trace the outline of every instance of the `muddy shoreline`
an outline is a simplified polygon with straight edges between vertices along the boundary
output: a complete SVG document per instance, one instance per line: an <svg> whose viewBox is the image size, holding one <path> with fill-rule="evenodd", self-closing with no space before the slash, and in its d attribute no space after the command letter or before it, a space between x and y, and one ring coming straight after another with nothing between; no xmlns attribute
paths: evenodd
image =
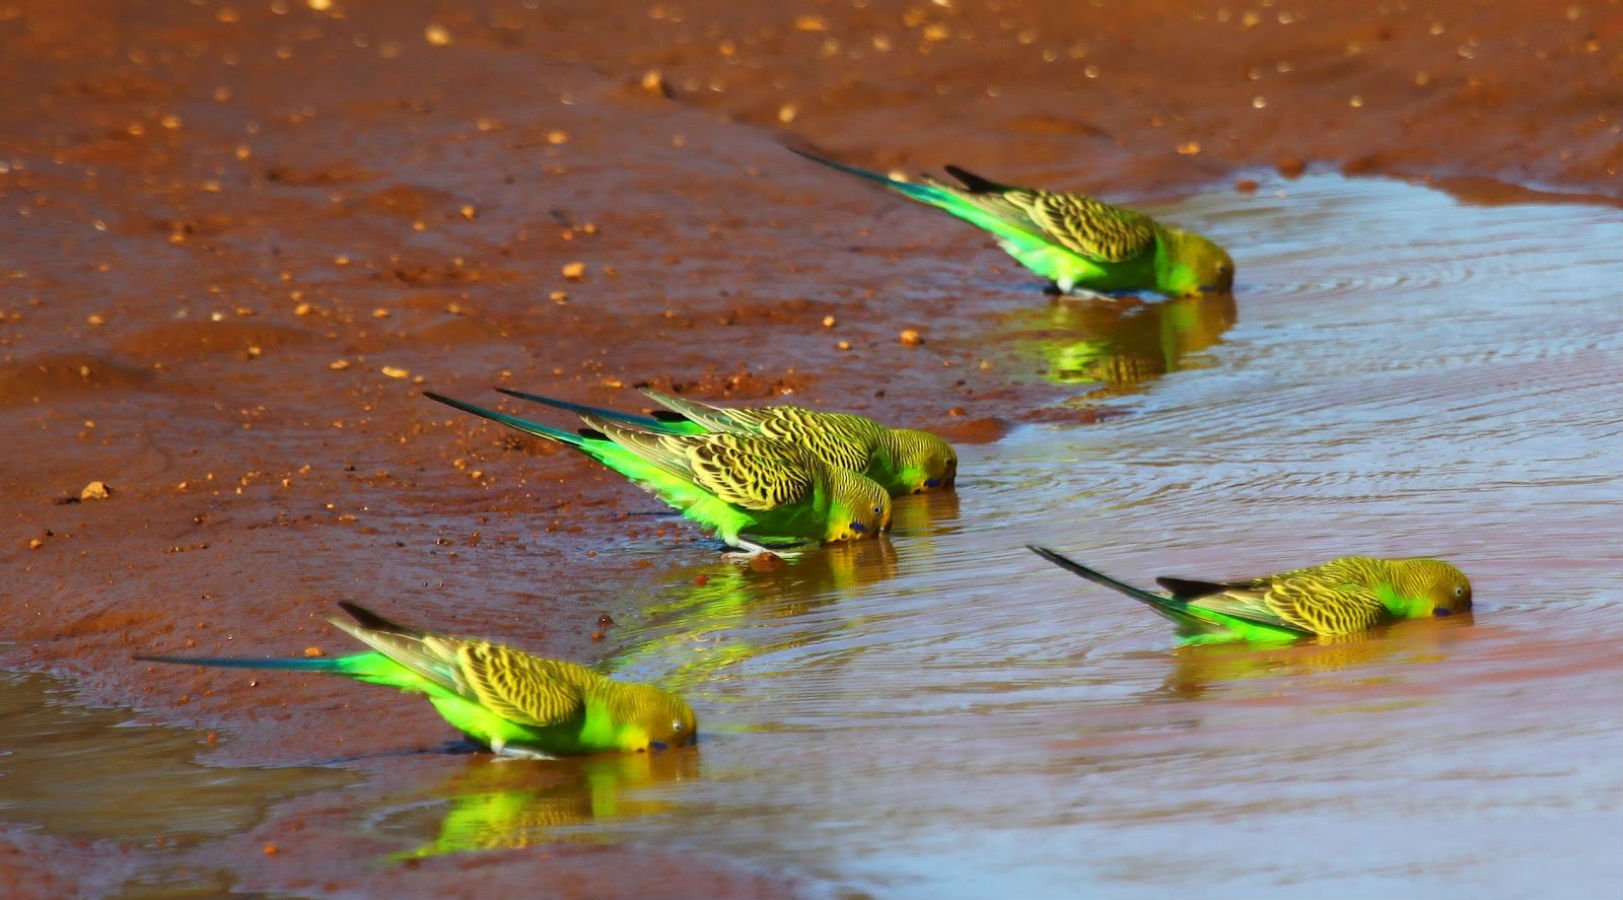
<svg viewBox="0 0 1623 900"><path fill-rule="evenodd" d="M320 618L342 597L444 630L488 634L546 653L594 661L597 617L634 615L650 587L713 562L697 534L594 465L423 401L421 389L492 403L491 384L634 408L637 382L739 404L786 396L980 442L1022 421L1084 421L1105 413L993 335L1018 335L1024 312L1049 305L1033 280L970 228L793 158L780 144L802 140L860 165L929 169L956 162L998 177L1140 201L1309 167L1430 180L1482 199L1516 199L1527 186L1622 201L1623 12L1614 5L1530 4L1511 9L1442 1L1388 16L1324 1L1250 8L1142 3L1109 12L1073 3L824 6L775 11L708 0L684 5L520 4L141 4L15 3L0 12L0 428L10 445L0 462L1 666L74 677L86 701L130 705L157 721L217 729L230 737L208 756L221 764L306 762L342 714L344 754L437 746L446 730L427 707L395 717L396 697L300 677L250 682L132 662L133 652L275 654L345 647ZM43 837L0 866L22 879L53 847ZM665 556L608 552L627 535L664 541ZM720 873L707 886L744 894L759 887ZM1241 312L1247 287L1244 247L1234 247ZM109 500L77 501L90 481L111 485Z"/></svg>

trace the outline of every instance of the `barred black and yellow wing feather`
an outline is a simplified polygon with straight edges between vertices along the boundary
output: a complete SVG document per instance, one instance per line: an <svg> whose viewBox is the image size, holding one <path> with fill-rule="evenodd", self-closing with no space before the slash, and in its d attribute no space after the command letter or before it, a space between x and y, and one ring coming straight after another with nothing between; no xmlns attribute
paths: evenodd
<svg viewBox="0 0 1623 900"><path fill-rule="evenodd" d="M746 509L765 510L781 508L808 498L815 488L812 467L817 464L800 448L763 438L729 434L714 434L691 444L688 455L695 482L726 502Z"/></svg>
<svg viewBox="0 0 1623 900"><path fill-rule="evenodd" d="M1257 622L1285 625L1320 635L1343 635L1370 629L1390 617L1374 586L1383 582L1378 560L1362 557L1345 557L1325 564L1242 582L1219 583L1170 578L1157 579L1174 597L1214 611Z"/></svg>
<svg viewBox="0 0 1623 900"><path fill-rule="evenodd" d="M1079 194L1055 192L998 183L955 166L948 166L947 171L964 183L965 190L931 180L936 185L951 191L961 199L1003 220L1006 224L1032 232L1083 257L1101 262L1122 262L1138 258L1154 250L1158 227L1150 216Z"/></svg>
<svg viewBox="0 0 1623 900"><path fill-rule="evenodd" d="M1123 262L1153 251L1156 235L1156 225L1148 216L1081 195L1036 191L1020 191L1009 195L1010 201L1026 209L1028 217L1054 242L1087 258L1107 262Z"/></svg>
<svg viewBox="0 0 1623 900"><path fill-rule="evenodd" d="M675 476L686 479L731 505L750 510L772 510L807 499L813 493L818 462L802 449L766 438L746 434L716 433L693 435L671 435L624 427L595 417L585 416L586 423L622 447Z"/></svg>
<svg viewBox="0 0 1623 900"><path fill-rule="evenodd" d="M727 408L669 395L644 387L643 394L711 431L751 433L801 446L829 466L861 473L868 468L884 427L865 417L848 413L826 412L788 405L779 405L756 408Z"/></svg>
<svg viewBox="0 0 1623 900"><path fill-rule="evenodd" d="M869 466L875 447L882 432L882 426L864 417L845 413L823 412L788 406L760 409L759 429L763 436L792 443L804 448L827 464L847 471L862 472Z"/></svg>
<svg viewBox="0 0 1623 900"><path fill-rule="evenodd" d="M515 723L537 727L547 727L570 721L584 715L587 690L601 677L585 667L564 661L544 659L505 646L477 640L459 641L456 655L465 684L480 704L502 718Z"/></svg>

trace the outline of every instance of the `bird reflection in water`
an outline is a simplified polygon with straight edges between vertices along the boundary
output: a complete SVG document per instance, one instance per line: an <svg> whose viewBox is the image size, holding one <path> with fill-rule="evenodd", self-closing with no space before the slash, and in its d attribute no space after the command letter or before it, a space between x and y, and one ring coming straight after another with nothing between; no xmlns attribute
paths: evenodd
<svg viewBox="0 0 1623 900"><path fill-rule="evenodd" d="M1026 355L1035 355L1047 361L1047 378L1060 383L1098 383L1090 397L1131 395L1162 375L1186 368L1185 357L1216 344L1237 319L1235 299L1230 293L1216 293L1148 303L1130 297L1112 302L1058 300L1040 314L1041 318L1018 336Z"/></svg>
<svg viewBox="0 0 1623 900"><path fill-rule="evenodd" d="M897 498L893 515L893 536L906 536L894 544L889 538L824 546L792 558L745 566L711 562L674 572L662 597L650 604L636 622L620 624L611 633L620 646L612 655L616 669L623 669L644 658L681 659L682 666L661 680L662 685L677 692L701 686L708 691L739 675L742 664L752 658L831 637L830 630L851 627L852 623L834 616L819 621L812 627L777 627L784 622L857 595L868 587L894 577L899 572L898 546L902 547L910 564L928 559L935 551L931 536L955 525L959 502L956 492L934 492Z"/></svg>
<svg viewBox="0 0 1623 900"><path fill-rule="evenodd" d="M1411 665L1436 662L1449 656L1449 644L1467 638L1473 617L1469 612L1442 618L1412 620L1372 631L1340 636L1325 636L1279 645L1217 644L1179 647L1173 654L1174 667L1161 688L1161 694L1182 699L1195 699L1207 696L1230 696L1246 684L1283 678L1304 689L1386 685L1413 679L1405 670ZM1312 676L1332 676L1316 681Z"/></svg>
<svg viewBox="0 0 1623 900"><path fill-rule="evenodd" d="M674 751L634 754L606 754L550 760L496 760L480 756L470 759L466 767L445 780L434 795L449 798L435 838L418 848L393 855L394 860L424 858L448 854L513 849L561 843L594 843L612 840L603 830L590 827L607 821L645 816L670 811L677 804L656 787L662 784L699 778L699 754L693 746ZM412 828L417 813L426 808L440 809L439 803L404 814L394 828Z"/></svg>

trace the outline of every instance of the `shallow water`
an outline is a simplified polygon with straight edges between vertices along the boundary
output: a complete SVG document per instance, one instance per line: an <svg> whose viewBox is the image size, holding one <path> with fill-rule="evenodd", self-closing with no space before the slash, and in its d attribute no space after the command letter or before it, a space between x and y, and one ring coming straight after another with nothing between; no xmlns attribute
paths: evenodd
<svg viewBox="0 0 1623 900"><path fill-rule="evenodd" d="M214 737L187 729L142 724L132 711L75 705L70 691L46 676L0 672L0 822L18 823L47 835L155 851L156 864L136 855L97 854L115 860L99 880L105 890L116 885L125 895L168 895L181 886L227 891L235 880L229 872L201 869L186 858L187 851L212 840L240 833L258 823L273 804L299 794L335 790L360 780L354 774L333 768L297 767L267 768L203 766L193 759Z"/></svg>
<svg viewBox="0 0 1623 900"><path fill-rule="evenodd" d="M705 726L698 752L505 768L470 754L364 760L397 787L368 793L360 823L383 859L585 842L701 854L795 879L809 895L962 896L1608 896L1623 890L1620 639L1619 381L1623 381L1623 225L1615 208L1568 204L1471 205L1410 184L1315 175L1293 182L1265 179L1257 194L1214 193L1152 208L1242 251L1237 301L1055 302L1011 290L1011 308L985 338L995 355L1076 389L1073 400L995 444L963 447L959 496L902 499L892 540L818 551L764 574L704 560L674 572L607 639L611 667L629 677L669 682L693 699ZM1028 554L1024 543L1045 543L1131 581L1166 574L1243 576L1355 553L1447 556L1474 578L1475 616L1413 623L1339 645L1177 650L1163 621ZM207 801L221 828L265 798ZM53 827L51 810L0 802L0 816ZM648 539L618 552L671 553L669 543Z"/></svg>

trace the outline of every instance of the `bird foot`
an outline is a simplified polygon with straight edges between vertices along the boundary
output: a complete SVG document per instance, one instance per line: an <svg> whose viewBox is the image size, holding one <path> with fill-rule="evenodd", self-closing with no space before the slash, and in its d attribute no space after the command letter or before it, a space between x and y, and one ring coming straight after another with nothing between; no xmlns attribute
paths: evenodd
<svg viewBox="0 0 1623 900"><path fill-rule="evenodd" d="M1064 292L1064 296L1071 299L1097 301L1113 303L1118 302L1128 295L1124 294L1120 295L1098 292L1080 287L1073 287L1068 291Z"/></svg>
<svg viewBox="0 0 1623 900"><path fill-rule="evenodd" d="M724 553L723 558L733 562L748 563L767 557L794 558L800 555L800 551L784 550L775 551L754 543L742 540L736 540L733 544L738 550Z"/></svg>
<svg viewBox="0 0 1623 900"><path fill-rule="evenodd" d="M494 756L493 762L510 762L524 760L551 760L555 757L537 750L509 745L499 740L491 742L491 749Z"/></svg>

